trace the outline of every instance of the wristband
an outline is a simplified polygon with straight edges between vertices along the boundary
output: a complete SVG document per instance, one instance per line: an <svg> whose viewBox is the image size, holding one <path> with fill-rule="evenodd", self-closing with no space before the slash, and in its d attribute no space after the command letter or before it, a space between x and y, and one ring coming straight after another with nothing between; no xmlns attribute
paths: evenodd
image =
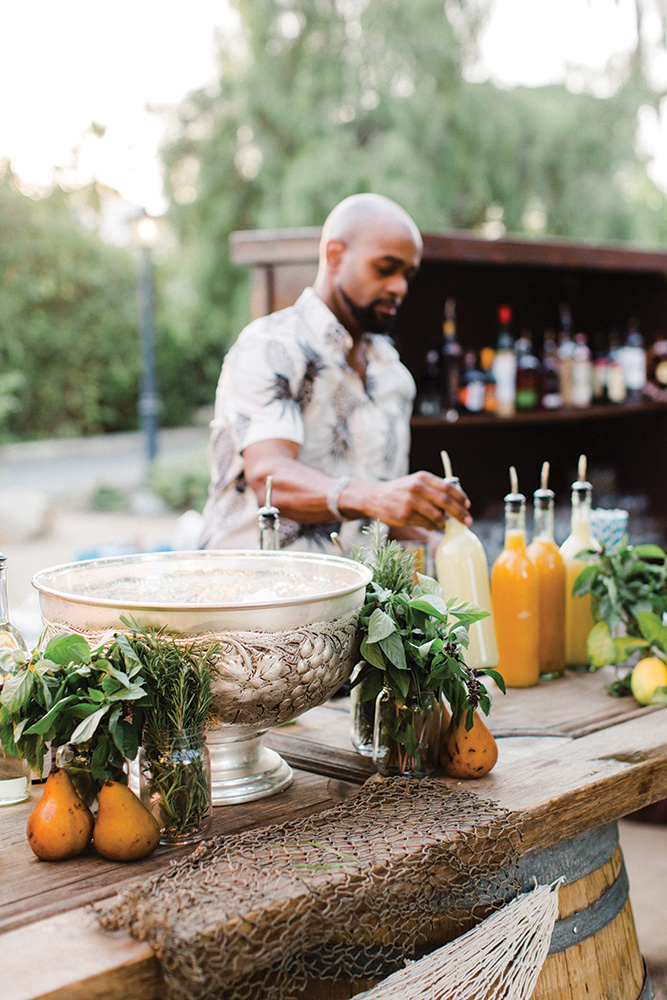
<svg viewBox="0 0 667 1000"><path fill-rule="evenodd" d="M340 495L348 484L352 481L351 477L342 477L335 481L327 495L327 506L329 511L333 516L334 520L341 522L346 519L339 510L338 506Z"/></svg>

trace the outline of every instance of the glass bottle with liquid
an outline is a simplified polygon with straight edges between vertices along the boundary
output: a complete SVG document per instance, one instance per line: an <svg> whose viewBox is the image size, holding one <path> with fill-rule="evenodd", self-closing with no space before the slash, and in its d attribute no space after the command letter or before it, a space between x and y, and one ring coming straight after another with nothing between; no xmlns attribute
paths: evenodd
<svg viewBox="0 0 667 1000"><path fill-rule="evenodd" d="M496 411L499 416L507 417L513 415L516 407L516 382L517 362L513 338L510 327L512 316L511 308L507 305L501 305L498 311L498 335L492 369L496 385Z"/></svg>
<svg viewBox="0 0 667 1000"><path fill-rule="evenodd" d="M591 520L592 486L585 479L585 464L582 468L583 455L579 469L579 479L572 484L571 503L571 528L570 533L561 546L560 551L566 569L566 606L565 610L566 642L566 664L570 667L587 667L589 662L587 651L587 640L594 623L592 616L590 595L573 596L572 592L574 584L579 574L591 560L578 554L592 547Z"/></svg>
<svg viewBox="0 0 667 1000"><path fill-rule="evenodd" d="M489 612L489 616L471 625L469 631L469 648L463 652L467 667L474 669L498 666L498 653L492 611L487 557L482 543L475 533L455 518L447 517L443 536L438 545L435 556L436 577L443 590L445 601L454 598L462 602L472 603ZM456 477L446 477L445 482L459 486L461 481Z"/></svg>
<svg viewBox="0 0 667 1000"><path fill-rule="evenodd" d="M20 633L11 623L9 617L6 568L6 557L0 553L0 678L8 676L17 664L12 655L17 652L27 653L27 647ZM0 744L0 806L10 805L24 801L30 794L30 772L26 761L6 753Z"/></svg>
<svg viewBox="0 0 667 1000"><path fill-rule="evenodd" d="M491 574L491 589L493 613L499 657L498 668L508 687L527 687L537 685L540 675L539 648L539 596L537 571L526 551L525 496L514 489L505 496L505 547L495 560Z"/></svg>
<svg viewBox="0 0 667 1000"><path fill-rule="evenodd" d="M457 337L456 316L456 304L454 298L447 298L444 305L443 338L440 352L439 365L441 408L445 411L457 409L459 404L459 395L463 363L463 349Z"/></svg>
<svg viewBox="0 0 667 1000"><path fill-rule="evenodd" d="M533 539L526 550L537 571L539 598L539 652L540 674L550 676L563 674L566 668L565 653L565 597L566 577L565 564L554 538L554 510L555 496L552 490L543 487L533 492L534 510L534 524Z"/></svg>

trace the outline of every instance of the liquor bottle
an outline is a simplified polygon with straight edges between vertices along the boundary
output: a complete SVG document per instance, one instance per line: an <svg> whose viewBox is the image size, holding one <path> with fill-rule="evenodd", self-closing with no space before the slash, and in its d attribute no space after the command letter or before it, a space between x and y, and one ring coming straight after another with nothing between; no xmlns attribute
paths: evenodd
<svg viewBox="0 0 667 1000"><path fill-rule="evenodd" d="M439 370L441 409L446 410L456 410L459 402L459 391L463 360L463 350L457 338L455 306L455 299L447 298L444 308L443 339L440 354Z"/></svg>
<svg viewBox="0 0 667 1000"><path fill-rule="evenodd" d="M464 363L459 396L459 402L462 409L470 413L478 413L483 411L484 407L486 382L484 374L477 366L476 352L469 351L464 354Z"/></svg>
<svg viewBox="0 0 667 1000"><path fill-rule="evenodd" d="M667 400L667 335L663 332L657 332L654 341L647 354L647 378L646 393L654 399Z"/></svg>
<svg viewBox="0 0 667 1000"><path fill-rule="evenodd" d="M491 574L492 606L499 657L498 668L508 687L526 687L538 684L540 673L539 650L539 587L537 571L526 551L525 496L518 492L518 483L514 466L510 470L511 492L505 496L505 537L504 548L494 562Z"/></svg>
<svg viewBox="0 0 667 1000"><path fill-rule="evenodd" d="M559 380L561 400L564 407L572 407L572 376L573 358L575 346L571 333L571 317L569 306L565 303L561 303L560 310L560 329L558 339Z"/></svg>
<svg viewBox="0 0 667 1000"><path fill-rule="evenodd" d="M16 665L13 654L18 653L27 653L26 643L20 633L10 621L7 590L6 557L0 553L0 680L11 673ZM4 753L0 744L0 806L10 805L24 801L30 794L30 772L26 761Z"/></svg>
<svg viewBox="0 0 667 1000"><path fill-rule="evenodd" d="M436 577L443 590L445 601L453 597L459 602L472 603L490 613L488 617L472 624L469 630L469 647L464 652L464 659L468 668L496 667L498 663L498 653L492 611L487 557L482 542L469 528L453 517L447 517L443 535L436 550L435 559ZM447 453L443 451L442 456L446 475L444 481L459 486L461 481L451 474L451 467Z"/></svg>
<svg viewBox="0 0 667 1000"><path fill-rule="evenodd" d="M495 353L492 347L488 346L481 349L480 354L480 364L485 380L484 402L483 409L485 413L497 413L497 402L495 377L493 373L493 364Z"/></svg>
<svg viewBox="0 0 667 1000"><path fill-rule="evenodd" d="M501 305L498 312L498 321L499 325L497 342L493 362L493 373L496 385L497 412L499 416L510 416L515 412L516 400L516 373L517 365L513 339L510 329L512 314L509 305Z"/></svg>
<svg viewBox="0 0 667 1000"><path fill-rule="evenodd" d="M620 353L620 359L624 374L628 400L635 402L641 399L646 383L646 375L647 357L643 337L639 329L638 321L634 318L629 321L628 330L623 347Z"/></svg>
<svg viewBox="0 0 667 1000"><path fill-rule="evenodd" d="M560 386L557 347L553 330L547 329L544 334L542 358L539 375L540 406L544 409L551 410L559 409L562 405L562 400L560 392Z"/></svg>
<svg viewBox="0 0 667 1000"><path fill-rule="evenodd" d="M594 337L593 360L593 403L601 403L605 401L607 397L607 391L609 360L608 352L605 347L602 331L598 330Z"/></svg>
<svg viewBox="0 0 667 1000"><path fill-rule="evenodd" d="M621 350L620 339L617 332L612 329L609 339L609 344L607 374L607 401L614 404L620 404L626 401L627 393L624 368L621 362Z"/></svg>
<svg viewBox="0 0 667 1000"><path fill-rule="evenodd" d="M534 523L533 538L527 549L529 557L535 566L538 574L539 608L539 658L541 675L553 676L563 674L566 668L565 655L565 596L566 578L565 565L554 537L554 511L555 495L548 487L549 463L545 462L542 467L541 486L533 493L534 509Z"/></svg>
<svg viewBox="0 0 667 1000"><path fill-rule="evenodd" d="M591 353L587 340L586 333L578 332L573 339L575 344L572 359L572 392L571 405L576 408L588 408L591 404L593 396L593 366Z"/></svg>
<svg viewBox="0 0 667 1000"><path fill-rule="evenodd" d="M426 370L418 385L416 400L416 410L419 415L426 416L438 416L440 412L439 354L437 350L431 348L426 355Z"/></svg>
<svg viewBox="0 0 667 1000"><path fill-rule="evenodd" d="M517 360L516 381L516 409L524 411L533 410L537 408L539 401L538 379L539 379L540 362L533 352L532 337L530 330L524 329L515 344L515 351Z"/></svg>
<svg viewBox="0 0 667 1000"><path fill-rule="evenodd" d="M588 666L587 640L594 623L592 616L590 595L574 596L572 592L574 584L581 571L590 563L591 559L579 553L592 548L591 517L592 487L586 480L586 455L581 455L578 465L578 478L571 486L571 524L570 533L560 547L566 571L566 609L565 614L566 636L566 662L568 666L577 667Z"/></svg>

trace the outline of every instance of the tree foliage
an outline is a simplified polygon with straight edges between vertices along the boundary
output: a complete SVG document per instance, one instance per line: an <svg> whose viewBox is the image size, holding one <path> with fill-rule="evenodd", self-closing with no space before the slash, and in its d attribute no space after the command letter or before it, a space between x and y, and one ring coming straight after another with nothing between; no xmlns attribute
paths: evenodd
<svg viewBox="0 0 667 1000"><path fill-rule="evenodd" d="M637 109L646 98L646 88L632 72L620 73L613 96L603 99L557 86L503 90L487 82L471 82L476 62L476 39L490 7L490 0L422 0L408 5L404 0L234 0L242 35L220 40L218 85L191 94L179 107L164 158L173 216L191 260L198 306L193 319L203 336L233 339L246 316L247 290L228 256L229 233L237 229L319 225L339 198L361 190L377 190L401 202L425 230L454 228L483 231L493 218L506 230L601 240L662 240L666 235L665 199L650 181L636 149Z"/></svg>
<svg viewBox="0 0 667 1000"><path fill-rule="evenodd" d="M19 437L43 437L126 429L135 425L138 371L134 272L128 254L107 246L76 222L62 190L56 187L48 197L35 201L18 192L11 170L6 167L0 177L0 394L4 396L5 433Z"/></svg>

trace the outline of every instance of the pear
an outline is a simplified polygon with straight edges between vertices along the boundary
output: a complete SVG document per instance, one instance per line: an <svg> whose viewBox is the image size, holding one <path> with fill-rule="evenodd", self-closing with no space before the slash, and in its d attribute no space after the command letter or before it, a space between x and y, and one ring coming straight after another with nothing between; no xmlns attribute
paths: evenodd
<svg viewBox="0 0 667 1000"><path fill-rule="evenodd" d="M121 782L109 780L103 784L98 796L98 811L93 833L94 847L101 856L111 861L131 861L140 859L150 854L158 846L161 831L156 819L129 787Z"/></svg>
<svg viewBox="0 0 667 1000"><path fill-rule="evenodd" d="M498 757L498 751L495 739L477 711L474 712L472 729L466 731L466 712L457 725L452 718L442 738L440 752L440 762L448 776L467 779L479 778L488 773L494 766Z"/></svg>
<svg viewBox="0 0 667 1000"><path fill-rule="evenodd" d="M42 795L29 816L26 829L29 844L34 853L43 860L53 861L74 857L82 853L89 844L93 830L93 815L76 791L67 770L54 766L47 778Z"/></svg>

